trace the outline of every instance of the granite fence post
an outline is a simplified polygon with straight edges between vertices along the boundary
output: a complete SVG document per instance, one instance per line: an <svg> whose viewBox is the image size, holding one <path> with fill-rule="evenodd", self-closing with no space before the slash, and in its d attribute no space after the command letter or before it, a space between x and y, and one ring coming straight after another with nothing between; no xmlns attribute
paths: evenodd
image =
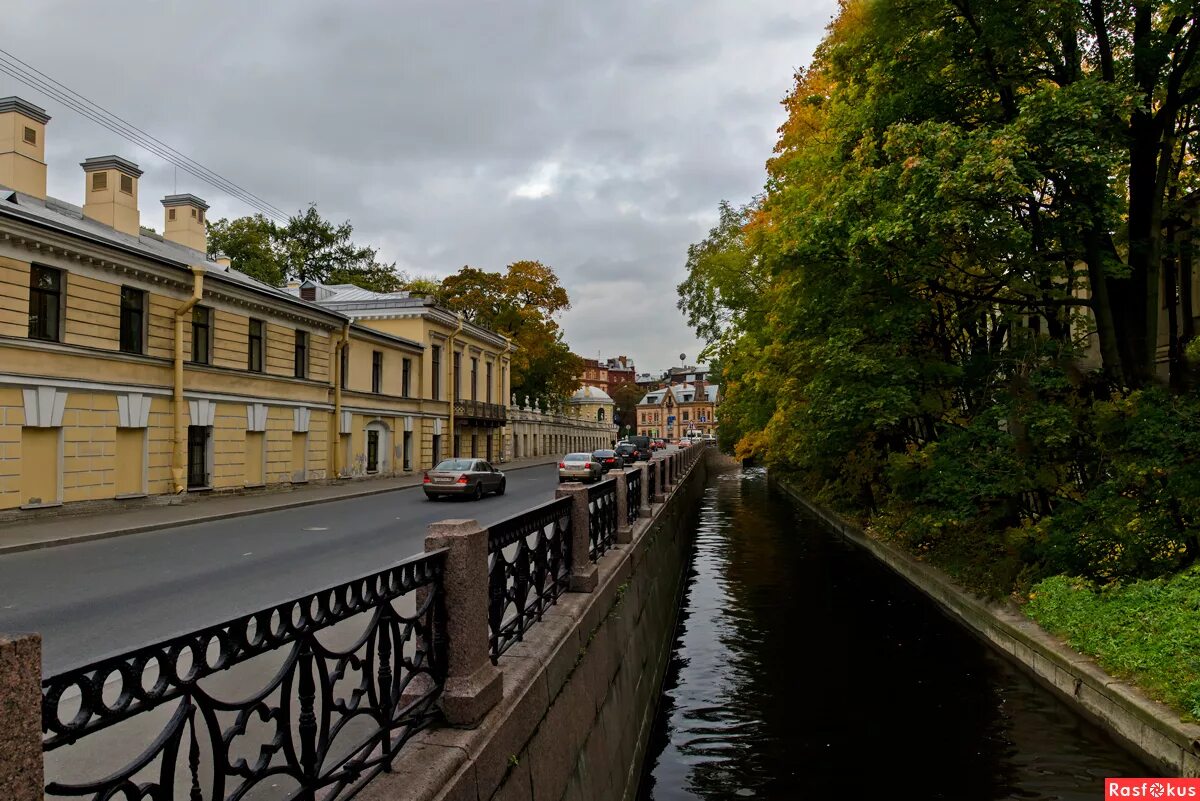
<svg viewBox="0 0 1200 801"><path fill-rule="evenodd" d="M458 726L475 726L502 697L502 673L490 662L488 618L488 534L476 520L443 520L429 525L425 542L426 552L447 547L445 574L443 580L447 651L447 677L439 702L448 723Z"/></svg>
<svg viewBox="0 0 1200 801"><path fill-rule="evenodd" d="M556 491L556 498L567 497L571 499L571 518L572 522L570 592L592 592L598 584L598 569L590 557L590 514L588 500L588 487L576 482L569 482L560 486Z"/></svg>
<svg viewBox="0 0 1200 801"><path fill-rule="evenodd" d="M628 544L632 542L632 528L628 521L628 513L630 501L628 489L627 473L623 469L615 475L616 487L617 515L618 525L616 533L616 544Z"/></svg>
<svg viewBox="0 0 1200 801"><path fill-rule="evenodd" d="M42 801L44 794L41 712L41 638L37 635L0 635L0 797L8 801Z"/></svg>
<svg viewBox="0 0 1200 801"><path fill-rule="evenodd" d="M650 492L650 470L655 468L650 464L644 461L640 461L633 466L641 471L641 485L640 496L636 500L638 504L639 514L640 517L650 517L652 512L650 506L651 499Z"/></svg>
<svg viewBox="0 0 1200 801"><path fill-rule="evenodd" d="M660 504L665 502L666 494L666 469L665 465L666 461L665 457L653 460L650 464L651 468L656 471L656 491L652 499L654 503Z"/></svg>

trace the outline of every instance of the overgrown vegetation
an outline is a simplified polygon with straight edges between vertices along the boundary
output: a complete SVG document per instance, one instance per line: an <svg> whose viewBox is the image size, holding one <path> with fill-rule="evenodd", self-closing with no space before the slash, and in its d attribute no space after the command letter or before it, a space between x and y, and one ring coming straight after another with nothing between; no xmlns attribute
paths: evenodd
<svg viewBox="0 0 1200 801"><path fill-rule="evenodd" d="M1106 583L1167 575L1197 561L1200 405L1194 396L1187 347L1193 340L1191 231L1200 75L1195 65L1200 33L1195 4L1179 2L910 0L845 0L808 70L797 73L763 195L741 207L722 203L716 228L690 251L679 303L725 373L720 435L725 445L793 476L806 491L955 573L972 586L1003 595L1060 572Z"/></svg>
<svg viewBox="0 0 1200 801"><path fill-rule="evenodd" d="M1193 567L1169 579L1144 580L1130 585L1099 589L1081 580L1059 576L1040 581L1029 595L1028 610L1045 627L1065 637L1076 648L1095 655L1100 665L1113 675L1134 680L1154 696L1176 708L1193 721L1200 720L1200 628L1195 624L1200 607L1200 568Z"/></svg>

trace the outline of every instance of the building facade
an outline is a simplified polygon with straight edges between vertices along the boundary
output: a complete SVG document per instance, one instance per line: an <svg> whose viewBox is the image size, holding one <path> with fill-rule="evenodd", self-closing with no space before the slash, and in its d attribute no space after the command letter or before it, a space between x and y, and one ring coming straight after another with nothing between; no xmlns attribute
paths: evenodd
<svg viewBox="0 0 1200 801"><path fill-rule="evenodd" d="M45 138L49 118L43 110L17 98L0 99L0 514L20 516L47 507L83 502L134 503L136 498L169 493L243 490L273 485L415 472L454 452L498 459L513 451L507 437L511 347L501 336L470 325L423 298L357 296L347 287L297 287L290 291L263 284L206 255L206 202L190 194L162 198L162 236L140 226L137 165L116 155L88 159L81 164L82 206L46 196Z"/></svg>
<svg viewBox="0 0 1200 801"><path fill-rule="evenodd" d="M715 435L717 426L717 408L719 404L719 385L697 382L693 384L670 385L647 393L637 405L638 433L650 436L678 440L690 431L698 431L705 435Z"/></svg>

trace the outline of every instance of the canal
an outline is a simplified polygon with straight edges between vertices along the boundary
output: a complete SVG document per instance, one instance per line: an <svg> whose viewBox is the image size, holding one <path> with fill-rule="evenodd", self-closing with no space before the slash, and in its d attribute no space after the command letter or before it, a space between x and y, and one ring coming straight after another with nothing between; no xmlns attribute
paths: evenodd
<svg viewBox="0 0 1200 801"><path fill-rule="evenodd" d="M1093 799L1101 797L1103 777L1153 775L1109 738L944 615L928 599L863 552L824 531L781 493L770 489L762 470L718 474L706 491L672 655L649 744L639 798L643 801L852 798L987 799Z"/></svg>

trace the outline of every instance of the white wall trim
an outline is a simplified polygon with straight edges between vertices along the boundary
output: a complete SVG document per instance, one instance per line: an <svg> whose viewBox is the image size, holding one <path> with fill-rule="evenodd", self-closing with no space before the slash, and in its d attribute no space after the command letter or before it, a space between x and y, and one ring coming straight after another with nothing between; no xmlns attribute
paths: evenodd
<svg viewBox="0 0 1200 801"><path fill-rule="evenodd" d="M246 406L247 412L247 432L265 432L269 412L269 408L267 404L257 403L251 403Z"/></svg>
<svg viewBox="0 0 1200 801"><path fill-rule="evenodd" d="M25 416L25 426L30 427L55 428L61 426L68 392L49 385L23 389L23 400Z"/></svg>
<svg viewBox="0 0 1200 801"><path fill-rule="evenodd" d="M201 398L188 401L190 425L199 426L214 427L215 421L216 403L208 399Z"/></svg>
<svg viewBox="0 0 1200 801"><path fill-rule="evenodd" d="M293 408L293 433L303 433L307 434L309 430L311 413L309 408L305 407Z"/></svg>
<svg viewBox="0 0 1200 801"><path fill-rule="evenodd" d="M147 428L152 397L139 392L127 392L116 395L119 419L118 427L125 428Z"/></svg>
<svg viewBox="0 0 1200 801"><path fill-rule="evenodd" d="M65 390L74 390L92 392L128 393L132 390L144 395L155 397L171 397L173 391L165 388L141 385L123 385L75 379L60 379L45 377L24 376L0 373L0 385L14 386L36 389L44 386ZM203 399L217 402L248 403L267 401L269 405L287 407L304 407L327 410L333 410L333 404L310 401L297 401L280 398L211 392L185 391L185 399Z"/></svg>

